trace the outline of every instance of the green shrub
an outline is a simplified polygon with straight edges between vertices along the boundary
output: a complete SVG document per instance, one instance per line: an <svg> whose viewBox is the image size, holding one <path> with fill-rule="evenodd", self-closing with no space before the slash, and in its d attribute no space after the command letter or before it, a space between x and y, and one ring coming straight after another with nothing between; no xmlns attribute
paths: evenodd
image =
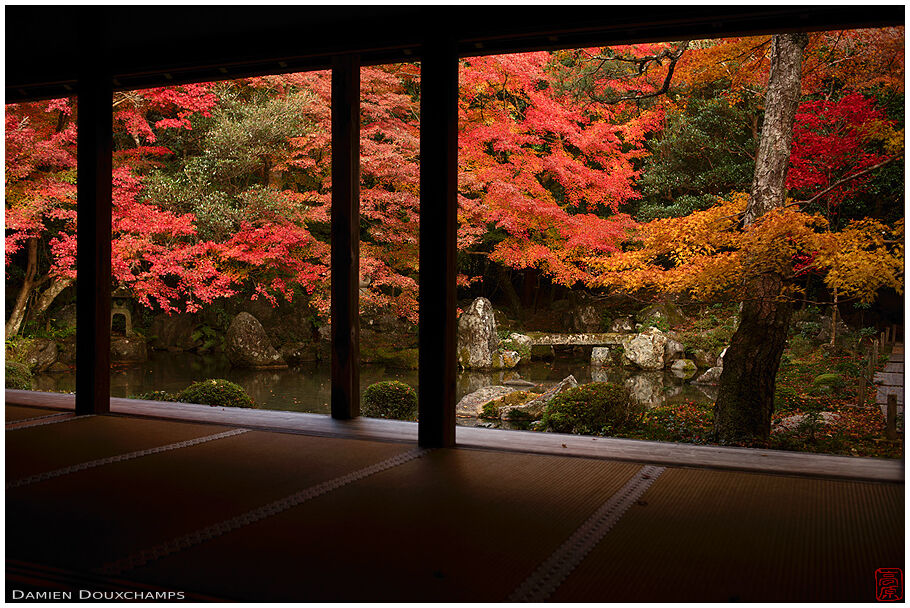
<svg viewBox="0 0 910 608"><path fill-rule="evenodd" d="M510 338L500 340L499 349L505 351L512 351L517 352L522 360L529 360L531 356L531 344L523 344Z"/></svg>
<svg viewBox="0 0 910 608"><path fill-rule="evenodd" d="M415 390L407 384L397 381L384 381L370 385L364 392L362 402L362 414L367 417L406 420L416 420L417 408L417 395Z"/></svg>
<svg viewBox="0 0 910 608"><path fill-rule="evenodd" d="M643 407L635 401L624 387L602 382L582 385L559 394L549 403L541 421L542 430L554 432L593 435L611 435L637 420L643 412Z"/></svg>
<svg viewBox="0 0 910 608"><path fill-rule="evenodd" d="M158 390L130 396L127 398L135 399L157 401L171 401L169 402L177 401L177 397L174 395L162 390Z"/></svg>
<svg viewBox="0 0 910 608"><path fill-rule="evenodd" d="M29 350L35 342L35 338L25 337L21 335L17 335L5 341L5 360L21 363L24 363Z"/></svg>
<svg viewBox="0 0 910 608"><path fill-rule="evenodd" d="M19 362L7 360L5 372L5 387L10 389L25 390L31 390L31 385L32 375L28 367L24 364Z"/></svg>
<svg viewBox="0 0 910 608"><path fill-rule="evenodd" d="M500 419L500 405L495 402L497 401L492 401L483 405L482 410L478 417L482 419Z"/></svg>
<svg viewBox="0 0 910 608"><path fill-rule="evenodd" d="M238 385L223 379L210 379L192 384L176 395L176 400L181 402L202 404L225 407L253 408L254 404L243 388Z"/></svg>

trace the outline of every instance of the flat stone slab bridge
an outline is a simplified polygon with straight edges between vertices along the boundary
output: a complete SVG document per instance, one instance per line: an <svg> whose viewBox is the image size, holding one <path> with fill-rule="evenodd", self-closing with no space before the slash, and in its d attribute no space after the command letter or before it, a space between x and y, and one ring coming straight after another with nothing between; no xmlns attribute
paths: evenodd
<svg viewBox="0 0 910 608"><path fill-rule="evenodd" d="M577 333L569 334L531 332L526 334L532 341L532 345L555 346L604 346L621 345L623 338L632 334L616 332L598 333Z"/></svg>

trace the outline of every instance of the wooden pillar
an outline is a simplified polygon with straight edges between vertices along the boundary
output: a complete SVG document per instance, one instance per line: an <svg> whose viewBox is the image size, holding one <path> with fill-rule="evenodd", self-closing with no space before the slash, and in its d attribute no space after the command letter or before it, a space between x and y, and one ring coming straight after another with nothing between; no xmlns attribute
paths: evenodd
<svg viewBox="0 0 910 608"><path fill-rule="evenodd" d="M359 373L359 223L360 137L360 80L359 55L337 56L333 62L331 101L332 135L331 275L332 379L331 414L334 419L349 419L360 415Z"/></svg>
<svg viewBox="0 0 910 608"><path fill-rule="evenodd" d="M455 445L456 327L456 257L458 122L457 111L458 89L458 59L454 43L442 31L429 33L423 51L421 69L420 172L419 319L419 445L423 447L449 447Z"/></svg>
<svg viewBox="0 0 910 608"><path fill-rule="evenodd" d="M112 192L112 77L108 65L109 54L104 50L105 36L100 14L86 7L85 19L80 21L80 69L77 93L77 273L76 390L75 407L77 415L102 414L110 411L110 344Z"/></svg>

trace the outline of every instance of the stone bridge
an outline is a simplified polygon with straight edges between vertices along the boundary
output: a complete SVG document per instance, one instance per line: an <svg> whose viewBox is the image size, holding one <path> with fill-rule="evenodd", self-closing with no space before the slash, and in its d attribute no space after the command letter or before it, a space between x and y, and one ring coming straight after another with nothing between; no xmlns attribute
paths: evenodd
<svg viewBox="0 0 910 608"><path fill-rule="evenodd" d="M615 332L599 333L575 333L569 334L551 333L532 332L525 334L532 339L532 346L607 346L620 345L623 338L632 334Z"/></svg>

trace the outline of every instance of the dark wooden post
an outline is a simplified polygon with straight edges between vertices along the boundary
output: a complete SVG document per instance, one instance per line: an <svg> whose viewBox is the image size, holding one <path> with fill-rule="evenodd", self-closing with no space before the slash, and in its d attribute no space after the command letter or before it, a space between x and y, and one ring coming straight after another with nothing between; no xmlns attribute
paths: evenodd
<svg viewBox="0 0 910 608"><path fill-rule="evenodd" d="M420 157L419 334L419 445L426 447L448 447L455 445L456 325L456 264L458 123L457 114L458 86L458 58L453 40L439 30L428 34L422 58L421 75Z"/></svg>
<svg viewBox="0 0 910 608"><path fill-rule="evenodd" d="M105 35L101 14L88 8L79 25L82 38L77 101L77 357L75 410L78 415L101 414L110 412L110 330L112 199L112 76L108 67L108 53L104 50Z"/></svg>
<svg viewBox="0 0 910 608"><path fill-rule="evenodd" d="M349 419L360 415L359 373L359 226L360 138L360 80L359 55L337 56L333 62L331 102L332 124L331 290L332 358L332 380L331 413L333 418Z"/></svg>
<svg viewBox="0 0 910 608"><path fill-rule="evenodd" d="M886 416L886 439L893 440L897 438L897 430L896 426L897 412L897 396L893 393L887 395Z"/></svg>

